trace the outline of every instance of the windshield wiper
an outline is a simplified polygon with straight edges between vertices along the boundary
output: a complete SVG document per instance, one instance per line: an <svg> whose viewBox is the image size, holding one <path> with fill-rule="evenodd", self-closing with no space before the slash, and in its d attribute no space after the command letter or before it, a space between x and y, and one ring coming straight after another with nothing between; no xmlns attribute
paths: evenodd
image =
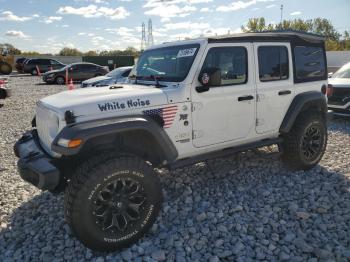
<svg viewBox="0 0 350 262"><path fill-rule="evenodd" d="M136 82L134 83L137 83L137 79L143 80L147 80L150 79L155 81L155 86L156 88L167 87L164 85L162 85L158 82L164 80L164 77L157 75L150 75L148 76L135 76L135 78Z"/></svg>

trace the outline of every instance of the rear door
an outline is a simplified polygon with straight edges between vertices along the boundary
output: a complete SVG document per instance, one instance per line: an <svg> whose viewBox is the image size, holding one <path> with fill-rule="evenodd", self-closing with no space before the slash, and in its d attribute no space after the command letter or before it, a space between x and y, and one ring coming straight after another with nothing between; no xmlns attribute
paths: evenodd
<svg viewBox="0 0 350 262"><path fill-rule="evenodd" d="M46 72L50 70L50 60L48 59L38 59L38 65L40 69L41 72Z"/></svg>
<svg viewBox="0 0 350 262"><path fill-rule="evenodd" d="M274 133L279 130L281 124L291 102L294 96L294 86L291 48L289 43L254 43L256 71L257 95L257 100L256 113L257 117L256 122L256 130L257 134Z"/></svg>

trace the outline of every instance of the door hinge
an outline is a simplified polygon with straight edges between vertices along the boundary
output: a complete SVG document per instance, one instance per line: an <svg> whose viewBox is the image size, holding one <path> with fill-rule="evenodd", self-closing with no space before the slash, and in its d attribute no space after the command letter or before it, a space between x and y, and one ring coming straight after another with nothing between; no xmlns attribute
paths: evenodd
<svg viewBox="0 0 350 262"><path fill-rule="evenodd" d="M256 100L257 102L261 102L265 97L265 95L263 94L257 94L256 96Z"/></svg>
<svg viewBox="0 0 350 262"><path fill-rule="evenodd" d="M264 120L260 118L261 119L257 118L256 121L256 126L260 126L264 125Z"/></svg>
<svg viewBox="0 0 350 262"><path fill-rule="evenodd" d="M202 138L201 137L203 136L204 132L200 130L192 130L192 139Z"/></svg>
<svg viewBox="0 0 350 262"><path fill-rule="evenodd" d="M197 110L199 110L203 107L202 103L192 103L191 106L191 111L193 112Z"/></svg>

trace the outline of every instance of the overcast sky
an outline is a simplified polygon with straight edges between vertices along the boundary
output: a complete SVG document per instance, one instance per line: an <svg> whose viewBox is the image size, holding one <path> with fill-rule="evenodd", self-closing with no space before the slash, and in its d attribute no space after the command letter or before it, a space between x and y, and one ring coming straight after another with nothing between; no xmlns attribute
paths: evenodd
<svg viewBox="0 0 350 262"><path fill-rule="evenodd" d="M175 40L186 37L196 37L202 34L211 35L239 32L241 25L246 23L249 18L256 17L265 17L268 23L278 23L280 19L280 5L284 5L283 18L288 19L300 18L305 19L320 17L329 18L338 31L350 30L350 0L229 0L110 0L64 0L60 1L50 0L0 0L0 42L8 42L22 50L49 53L56 53L65 46L78 48L83 51L97 50L123 49L130 45L139 49L141 41L141 23L145 22L147 32L147 21L151 18L153 22L153 35L155 43Z"/></svg>

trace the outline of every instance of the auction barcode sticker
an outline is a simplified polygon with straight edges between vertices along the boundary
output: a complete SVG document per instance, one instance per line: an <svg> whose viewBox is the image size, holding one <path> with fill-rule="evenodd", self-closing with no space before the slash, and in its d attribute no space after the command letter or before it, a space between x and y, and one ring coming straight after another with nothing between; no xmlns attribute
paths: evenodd
<svg viewBox="0 0 350 262"><path fill-rule="evenodd" d="M191 48L187 49L179 50L178 55L177 53L177 58L186 57L193 56L195 53L197 48Z"/></svg>

